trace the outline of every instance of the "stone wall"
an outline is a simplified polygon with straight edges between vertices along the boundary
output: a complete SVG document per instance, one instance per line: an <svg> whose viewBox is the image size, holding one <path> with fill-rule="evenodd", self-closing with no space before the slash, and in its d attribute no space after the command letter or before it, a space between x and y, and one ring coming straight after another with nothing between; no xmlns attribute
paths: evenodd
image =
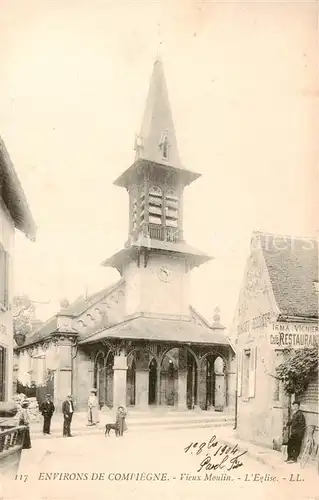
<svg viewBox="0 0 319 500"><path fill-rule="evenodd" d="M125 314L128 315L139 312L143 312L178 315L189 315L189 287L188 283L189 277L185 267L185 260L182 258L170 258L166 256L154 254L150 255L146 268L143 263L139 268L135 262L130 263L125 270L124 276L126 285L125 296ZM161 273L161 269L167 270L167 278L163 279Z"/></svg>

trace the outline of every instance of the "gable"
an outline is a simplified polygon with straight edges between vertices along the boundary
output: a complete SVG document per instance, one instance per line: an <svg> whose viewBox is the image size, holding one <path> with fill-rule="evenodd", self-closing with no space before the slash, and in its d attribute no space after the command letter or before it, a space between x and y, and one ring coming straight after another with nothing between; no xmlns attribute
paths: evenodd
<svg viewBox="0 0 319 500"><path fill-rule="evenodd" d="M243 281L239 296L232 329L236 335L247 333L251 337L253 331L263 327L272 322L277 318L279 311L273 294L272 287L269 277L263 254L260 248L252 248L251 252L246 265Z"/></svg>
<svg viewBox="0 0 319 500"><path fill-rule="evenodd" d="M125 296L124 285L124 281L120 280L117 284L110 289L103 295L99 295L97 299L91 302L91 305L72 320L72 328L78 332L83 339L97 330L103 327L108 327L122 321L124 317L124 300Z"/></svg>
<svg viewBox="0 0 319 500"><path fill-rule="evenodd" d="M191 320L191 322L197 325L204 327L210 327L209 323L207 322L203 316L201 316L199 312L192 306L190 306L189 309Z"/></svg>

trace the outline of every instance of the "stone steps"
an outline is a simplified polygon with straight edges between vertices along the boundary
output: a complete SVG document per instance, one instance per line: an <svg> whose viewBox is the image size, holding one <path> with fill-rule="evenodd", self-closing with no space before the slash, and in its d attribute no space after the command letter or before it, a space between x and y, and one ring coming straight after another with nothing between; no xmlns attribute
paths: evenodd
<svg viewBox="0 0 319 500"><path fill-rule="evenodd" d="M143 412L132 412L127 418L127 424L130 432L135 432L169 430L173 430L203 428L230 427L234 425L234 418L233 414L209 412L182 412L168 413L161 415L155 414L151 416L147 413ZM76 435L90 435L104 433L104 429L105 423L114 423L114 417L112 413L108 414L101 414L101 420L99 424L95 426L87 426L85 418L74 420L72 427L72 432ZM57 437L61 437L62 431L62 415L61 420L52 422L51 429L51 436ZM31 432L32 438L38 438L43 437L41 425L31 427ZM50 440L50 437L45 438Z"/></svg>

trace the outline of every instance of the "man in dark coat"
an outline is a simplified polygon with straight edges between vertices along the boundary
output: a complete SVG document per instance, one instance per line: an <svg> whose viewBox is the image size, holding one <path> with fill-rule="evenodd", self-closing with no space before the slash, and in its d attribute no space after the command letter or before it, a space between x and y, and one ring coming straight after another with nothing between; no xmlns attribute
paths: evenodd
<svg viewBox="0 0 319 500"><path fill-rule="evenodd" d="M55 408L53 403L51 399L51 395L47 394L45 397L45 401L41 404L40 408L40 412L41 412L44 418L43 427L43 434L50 434L50 429L51 421Z"/></svg>
<svg viewBox="0 0 319 500"><path fill-rule="evenodd" d="M288 445L287 450L288 454L287 461L288 463L292 463L297 462L298 457L300 453L301 446L306 426L306 421L304 416L300 408L300 403L296 401L293 404L293 414L291 420L287 424L290 428L290 436L288 440Z"/></svg>
<svg viewBox="0 0 319 500"><path fill-rule="evenodd" d="M71 437L71 423L74 411L74 407L71 394L69 395L62 405L62 412L64 417L63 430L63 436L66 437Z"/></svg>

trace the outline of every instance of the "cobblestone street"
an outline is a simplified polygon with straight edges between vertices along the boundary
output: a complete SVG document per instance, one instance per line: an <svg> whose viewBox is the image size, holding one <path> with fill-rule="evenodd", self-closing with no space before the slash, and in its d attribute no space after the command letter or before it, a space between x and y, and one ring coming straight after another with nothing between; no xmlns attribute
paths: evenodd
<svg viewBox="0 0 319 500"><path fill-rule="evenodd" d="M210 499L219 496L233 498L244 495L245 499L309 499L315 500L316 485L309 482L295 465L289 467L286 474L281 471L277 476L273 469L245 455L237 460L242 460L242 466L228 472L230 462L224 463L225 469L196 471L209 452L211 456L218 448L220 443L209 450L205 447L197 457L196 452L201 441L208 442L213 435L209 429L192 430L126 434L123 438L117 438L112 434L108 439L102 435L76 437L68 439L58 438L39 439L34 442L32 450L23 450L18 479L4 484L1 499L6 500L21 499L25 500L89 498L115 500L125 498L137 498L144 500L161 498L172 499ZM193 442L199 442L198 446L185 453L184 449ZM217 456L212 459L212 463L220 465L222 458ZM122 474L140 473L140 477L133 476L128 478ZM299 481L290 481L290 473L295 480L299 471ZM238 455L246 450L239 449L234 455ZM218 429L215 440L219 439ZM24 483L25 475L29 476ZM271 480L276 475L276 481Z"/></svg>

